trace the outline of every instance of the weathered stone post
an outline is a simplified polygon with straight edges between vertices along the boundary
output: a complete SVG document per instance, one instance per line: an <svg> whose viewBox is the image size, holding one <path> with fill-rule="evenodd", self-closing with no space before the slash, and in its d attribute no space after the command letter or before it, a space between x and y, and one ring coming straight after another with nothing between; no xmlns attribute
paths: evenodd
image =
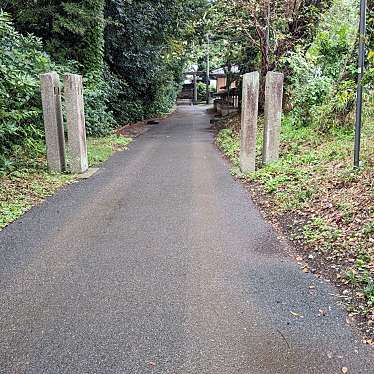
<svg viewBox="0 0 374 374"><path fill-rule="evenodd" d="M253 73L248 73L243 76L243 88L242 103L241 126L240 162L241 171L245 173L255 171L256 149L257 120L258 114L259 83L259 72L251 72Z"/></svg>
<svg viewBox="0 0 374 374"><path fill-rule="evenodd" d="M265 113L264 132L263 155L263 163L266 164L279 160L280 138L283 96L283 84L284 76L282 73L274 72L268 72L266 77L265 100Z"/></svg>
<svg viewBox="0 0 374 374"><path fill-rule="evenodd" d="M84 173L88 168L87 146L86 141L85 116L84 111L83 86L82 76L74 74L66 74L64 77L64 92L65 102L68 133L68 142L70 153L71 173Z"/></svg>
<svg viewBox="0 0 374 374"><path fill-rule="evenodd" d="M65 146L61 98L59 75L55 72L40 75L43 113L44 120L45 134L47 149L47 158L49 170L57 172L62 172L66 170L65 155Z"/></svg>

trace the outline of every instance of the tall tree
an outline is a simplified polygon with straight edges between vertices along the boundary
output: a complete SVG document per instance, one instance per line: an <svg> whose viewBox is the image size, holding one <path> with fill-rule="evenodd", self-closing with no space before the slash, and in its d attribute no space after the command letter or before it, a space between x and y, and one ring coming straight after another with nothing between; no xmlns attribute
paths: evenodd
<svg viewBox="0 0 374 374"><path fill-rule="evenodd" d="M311 40L315 28L322 12L331 2L331 0L286 0L282 1L260 0L218 0L213 3L212 11L216 32L220 35L241 44L244 50L249 48L258 52L260 60L260 69L263 76L270 70L276 68L283 56L297 44L301 42L305 45Z"/></svg>
<svg viewBox="0 0 374 374"><path fill-rule="evenodd" d="M104 47L104 12L105 0L71 0L67 1L49 0L15 0L6 2L4 9L10 12L13 16L18 30L23 33L31 33L43 39L46 50L55 58L60 61L71 60L77 61L80 65L83 72L96 72L102 70Z"/></svg>

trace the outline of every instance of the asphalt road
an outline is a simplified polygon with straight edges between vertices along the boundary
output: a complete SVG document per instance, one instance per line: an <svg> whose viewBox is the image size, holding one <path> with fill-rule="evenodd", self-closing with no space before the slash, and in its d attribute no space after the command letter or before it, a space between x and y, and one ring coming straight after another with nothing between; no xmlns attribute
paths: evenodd
<svg viewBox="0 0 374 374"><path fill-rule="evenodd" d="M127 151L113 156L94 177L67 187L0 233L0 373L60 374L128 373L181 374L320 374L341 373L341 367L347 367L351 374L374 373L374 354L346 322L346 316L332 295L337 293L333 287L302 271L285 253L270 226L265 222L241 185L231 179L228 166L213 146L208 117L204 108L180 107L177 113L136 140ZM328 310L327 316L320 316L319 309Z"/></svg>

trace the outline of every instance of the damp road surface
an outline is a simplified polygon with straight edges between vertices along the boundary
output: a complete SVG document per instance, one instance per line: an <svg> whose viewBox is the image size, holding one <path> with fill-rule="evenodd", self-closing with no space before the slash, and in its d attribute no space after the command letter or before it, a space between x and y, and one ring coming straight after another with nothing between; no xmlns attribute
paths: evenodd
<svg viewBox="0 0 374 374"><path fill-rule="evenodd" d="M126 152L115 154L92 178L68 186L0 233L0 374L7 374L105 374L109 373L144 374L340 374L345 366L351 374L374 374L374 354L346 320L346 315L334 296L337 292L331 285L301 271L299 266L288 256L271 227L266 223L242 186L230 176L229 167L215 148L206 107L180 106L177 112L137 139ZM321 316L320 310L326 311L327 315Z"/></svg>

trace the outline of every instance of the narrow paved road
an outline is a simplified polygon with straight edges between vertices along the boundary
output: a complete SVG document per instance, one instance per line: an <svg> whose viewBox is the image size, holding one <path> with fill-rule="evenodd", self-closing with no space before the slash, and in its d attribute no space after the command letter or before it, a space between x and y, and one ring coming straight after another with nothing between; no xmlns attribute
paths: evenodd
<svg viewBox="0 0 374 374"><path fill-rule="evenodd" d="M67 187L0 233L0 373L57 374L61 373L198 374L321 374L340 373L343 366L348 367L351 374L374 373L374 354L368 347L361 344L359 336L346 324L344 311L337 307L332 287L303 272L285 255L270 226L266 224L242 187L231 178L228 167L213 146L208 117L204 108L180 107L178 112L137 140L126 153L117 153L93 178ZM319 309L330 309L326 317L319 316ZM315 292L308 289L311 284L316 284Z"/></svg>

